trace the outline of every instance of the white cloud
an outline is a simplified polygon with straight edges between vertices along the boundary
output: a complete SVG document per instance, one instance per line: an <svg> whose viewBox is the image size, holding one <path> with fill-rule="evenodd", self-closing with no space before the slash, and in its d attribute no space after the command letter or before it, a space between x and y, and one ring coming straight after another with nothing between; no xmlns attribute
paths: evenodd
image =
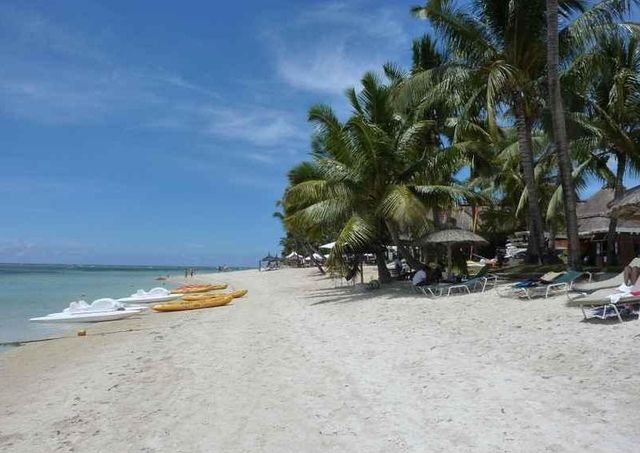
<svg viewBox="0 0 640 453"><path fill-rule="evenodd" d="M48 124L62 123L83 124L107 121L123 121L121 113L134 113L140 123L169 121L164 117L172 113L178 115L173 106L182 104L189 100L207 101L220 98L216 92L171 71L149 67L142 64L135 66L116 63L103 49L104 45L93 40L93 35L78 33L66 29L40 15L0 5L0 50L3 60L0 70L0 111L5 114Z"/></svg>
<svg viewBox="0 0 640 453"><path fill-rule="evenodd" d="M317 92L341 95L346 88L357 85L363 74L368 69L377 66L370 61L358 61L346 53L344 43L328 44L298 52L292 52L282 49L278 51L277 60L277 69L280 76L290 85L295 88Z"/></svg>
<svg viewBox="0 0 640 453"><path fill-rule="evenodd" d="M64 255L69 256L80 256L86 253L87 249L84 245L72 240L59 239L53 242L47 242L18 239L0 241L0 262L12 262L16 261L23 262L44 262L58 256Z"/></svg>
<svg viewBox="0 0 640 453"><path fill-rule="evenodd" d="M147 77L151 79L155 79L158 81L175 87L193 91L193 92L206 95L206 96L219 99L221 96L216 92L205 87L201 86L189 81L178 75L167 73L160 73L158 74L154 74L142 75L142 77Z"/></svg>
<svg viewBox="0 0 640 453"><path fill-rule="evenodd" d="M0 242L0 257L11 257L18 258L22 257L26 255L35 248L35 244L31 242L22 240L15 240L11 241L4 241Z"/></svg>
<svg viewBox="0 0 640 453"><path fill-rule="evenodd" d="M384 63L407 50L410 38L398 18L399 11L386 8L371 8L368 4L360 2L342 2L337 1L324 3L314 8L306 9L287 27L282 30L272 30L265 34L270 38L277 73L286 83L295 88L324 94L341 95L349 86L357 86L363 74L369 70L379 71Z"/></svg>
<svg viewBox="0 0 640 453"><path fill-rule="evenodd" d="M340 27L354 37L375 37L396 43L403 43L408 38L403 25L398 19L398 11L387 8L372 8L368 2L328 1L311 8L306 9L299 15L297 23L301 26L329 26L333 29Z"/></svg>
<svg viewBox="0 0 640 453"><path fill-rule="evenodd" d="M0 69L0 113L46 124L73 124L114 123L130 128L150 128L198 134L207 140L218 139L248 144L263 149L285 146L288 142L306 138L308 134L295 124L305 121L286 111L264 106L269 100L255 101L239 100L229 103L217 92L164 68L134 67L116 64L88 37L70 33L43 17L0 7L0 25L10 25L0 35L7 34L10 39L0 41L0 54L8 55ZM276 152L252 152L245 156L255 162L272 163L276 160ZM251 89L247 89L250 95L257 95Z"/></svg>
<svg viewBox="0 0 640 453"><path fill-rule="evenodd" d="M289 114L278 110L251 107L245 109L223 108L216 107L208 109L210 117L209 133L222 138L245 141L258 146L273 146L284 143L290 139L301 138L305 136L295 125Z"/></svg>
<svg viewBox="0 0 640 453"><path fill-rule="evenodd" d="M5 33L10 34L13 45L20 45L39 51L47 51L55 54L57 58L66 57L80 59L88 61L106 61L108 56L97 47L90 45L82 35L70 31L63 28L41 15L18 9L6 3L0 6L0 27Z"/></svg>

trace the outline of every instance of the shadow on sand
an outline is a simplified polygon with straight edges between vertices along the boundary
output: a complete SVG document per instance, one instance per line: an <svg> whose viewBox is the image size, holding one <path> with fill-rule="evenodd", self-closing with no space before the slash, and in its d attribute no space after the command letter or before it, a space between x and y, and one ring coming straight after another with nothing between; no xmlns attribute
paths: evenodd
<svg viewBox="0 0 640 453"><path fill-rule="evenodd" d="M414 296L417 298L426 298L414 292L409 282L394 282L381 288L376 290L368 289L365 283L354 286L331 288L322 288L311 291L304 297L312 301L311 306L333 303L337 303L360 302L375 297L389 300L409 297Z"/></svg>

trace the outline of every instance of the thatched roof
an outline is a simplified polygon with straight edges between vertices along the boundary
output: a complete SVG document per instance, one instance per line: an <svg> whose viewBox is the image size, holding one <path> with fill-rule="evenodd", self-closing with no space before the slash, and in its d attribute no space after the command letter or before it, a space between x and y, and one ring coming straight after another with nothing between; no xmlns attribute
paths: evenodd
<svg viewBox="0 0 640 453"><path fill-rule="evenodd" d="M624 222L624 219L640 221L640 186L636 186L636 187L627 191L622 199L609 204L610 209L609 214L618 218L620 224L620 221Z"/></svg>
<svg viewBox="0 0 640 453"><path fill-rule="evenodd" d="M614 190L609 188L604 188L597 192L588 199L582 202L578 203L577 212L580 235L586 236L598 233L607 233L610 221L609 211L609 207L614 197ZM620 233L640 233L640 220L619 220L616 230Z"/></svg>
<svg viewBox="0 0 640 453"><path fill-rule="evenodd" d="M460 229L472 231L473 229L473 223L472 208L469 206L459 206L445 210L440 210L438 218L436 222L435 213L432 209L427 215L427 219L435 224L439 224L441 228ZM416 245L414 243L425 241L413 237L406 227L401 227L399 233L399 239L404 243ZM478 213L481 209L479 206Z"/></svg>
<svg viewBox="0 0 640 453"><path fill-rule="evenodd" d="M461 229L449 229L445 230L441 230L430 234L424 238L423 242L428 243L450 243L448 244L457 243L488 243L485 239L478 235L470 231Z"/></svg>

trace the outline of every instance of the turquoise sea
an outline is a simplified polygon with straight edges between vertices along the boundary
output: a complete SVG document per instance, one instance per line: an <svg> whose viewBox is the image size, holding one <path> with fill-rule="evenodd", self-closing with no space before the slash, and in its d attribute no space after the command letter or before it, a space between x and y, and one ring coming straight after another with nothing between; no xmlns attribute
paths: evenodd
<svg viewBox="0 0 640 453"><path fill-rule="evenodd" d="M138 289L148 290L153 287L164 286L165 282L156 280L160 276L184 276L185 267L135 266L67 265L33 264L0 264L0 345L12 342L45 338L58 336L75 325L51 325L29 322L29 318L61 311L68 306L70 302L81 298L89 302L102 297L122 298L130 295ZM197 268L200 273L216 272L216 268Z"/></svg>

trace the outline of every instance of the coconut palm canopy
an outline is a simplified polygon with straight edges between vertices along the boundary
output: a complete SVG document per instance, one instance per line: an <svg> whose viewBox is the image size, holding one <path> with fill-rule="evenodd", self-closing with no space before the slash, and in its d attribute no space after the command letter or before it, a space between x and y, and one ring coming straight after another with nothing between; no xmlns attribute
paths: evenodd
<svg viewBox="0 0 640 453"><path fill-rule="evenodd" d="M640 220L640 186L637 186L626 193L622 199L613 202L610 206L610 215L617 218L633 220Z"/></svg>
<svg viewBox="0 0 640 453"><path fill-rule="evenodd" d="M424 238L423 242L428 243L454 244L459 243L489 243L486 240L477 234L467 230L457 229L448 229L434 232Z"/></svg>
<svg viewBox="0 0 640 453"><path fill-rule="evenodd" d="M289 236L306 245L336 241L327 265L344 269L349 253L374 252L380 281L391 281L386 264L385 246L393 244L413 269L424 265L410 248L404 246L403 237L421 238L423 243L447 244L450 263L452 244L487 243L483 238L466 230L444 230L423 236L441 226L440 215L467 205L476 213L473 224L485 232L506 234L523 229L531 230L526 261L536 264L555 260L555 241L544 242L544 231L554 235L565 228L569 242L569 266L579 268L575 193L585 189L587 178L594 177L615 190L618 199L625 175L640 168L640 26L627 22L630 6L640 4L640 0L513 0L474 0L470 2L426 0L412 12L429 23L428 34L413 41L411 67L405 69L390 62L383 67L384 79L370 71L362 77L360 86L346 91L352 114L342 120L328 104L311 107L308 118L315 127L312 137L310 159L292 168L282 201L284 225ZM616 204L615 213L635 216L640 204L640 190ZM608 224L608 241L613 244L617 223L615 219ZM607 166L612 157L618 163L615 173Z"/></svg>

